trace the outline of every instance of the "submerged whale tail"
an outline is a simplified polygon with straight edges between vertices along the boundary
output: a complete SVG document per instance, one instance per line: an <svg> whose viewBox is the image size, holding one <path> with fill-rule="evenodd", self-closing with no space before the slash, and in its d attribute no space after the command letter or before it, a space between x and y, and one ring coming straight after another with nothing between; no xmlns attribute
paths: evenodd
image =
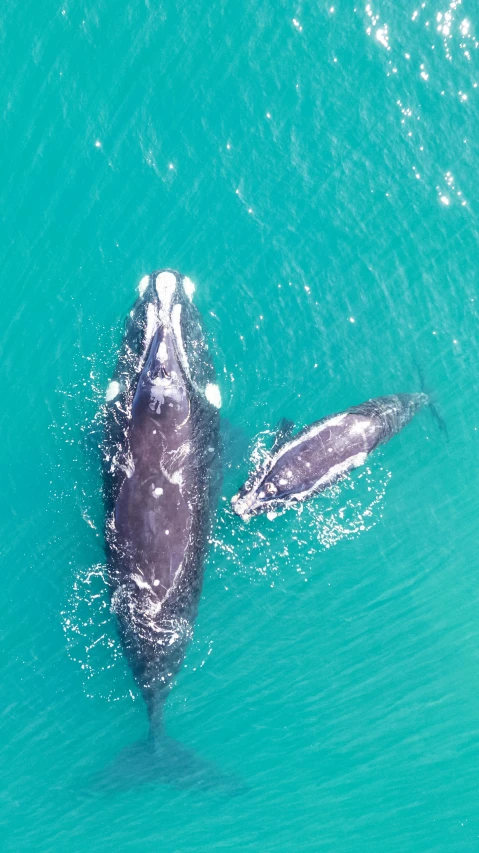
<svg viewBox="0 0 479 853"><path fill-rule="evenodd" d="M425 389L425 381L423 372L420 365L415 360L415 365L419 376L421 389L422 393L426 395L427 399L427 403L426 404L432 416L436 422L440 431L445 435L447 441L449 441L449 436L447 426L445 421L440 414L430 395Z"/></svg>
<svg viewBox="0 0 479 853"><path fill-rule="evenodd" d="M195 790L215 793L226 796L234 796L245 792L247 788L243 780L225 771L214 762L202 757L180 742L165 734L163 715L163 703L159 701L150 703L149 712L149 729L146 737L125 747L109 764L90 778L89 791L94 794L101 795L132 790L148 785L162 785L179 790Z"/></svg>
<svg viewBox="0 0 479 853"><path fill-rule="evenodd" d="M125 747L114 760L90 779L89 792L101 795L131 790L147 785L164 785L180 790L189 790L208 791L228 796L238 795L246 791L247 787L241 779L224 771L215 763L199 756L192 750L170 737L162 735L158 739L149 737Z"/></svg>

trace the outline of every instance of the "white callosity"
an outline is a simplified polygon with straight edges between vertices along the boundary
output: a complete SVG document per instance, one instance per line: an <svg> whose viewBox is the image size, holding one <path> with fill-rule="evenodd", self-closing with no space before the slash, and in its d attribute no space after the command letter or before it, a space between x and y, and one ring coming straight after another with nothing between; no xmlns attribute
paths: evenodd
<svg viewBox="0 0 479 853"><path fill-rule="evenodd" d="M106 393L105 398L107 402L113 401L119 394L121 389L120 385L118 381L113 380L109 384Z"/></svg>
<svg viewBox="0 0 479 853"><path fill-rule="evenodd" d="M204 389L198 388L191 375L190 366L184 345L181 328L181 317L182 305L178 302L172 303L176 290L180 280L174 272L165 270L157 274L155 280L155 287L159 302L159 307L153 302L148 303L143 349L139 364L139 370L143 363L158 325L162 323L170 328L173 334L177 348L177 352L183 369L198 391L202 390L206 399L214 406L219 409L222 404L221 394L218 385L214 383L208 383ZM157 390L152 390L152 408L163 402L165 396L177 398L173 383L159 379L154 384ZM181 280L184 292L191 302L195 291L195 285L191 279L184 276ZM168 354L166 342L162 341L158 347L157 358L162 364L167 361ZM144 296L151 278L146 274L141 280L138 286L140 297ZM116 383L111 383L107 392L107 400L111 400L116 397L121 389Z"/></svg>
<svg viewBox="0 0 479 853"><path fill-rule="evenodd" d="M221 395L220 390L217 384L207 383L205 390L205 396L208 401L214 406L219 409L221 407L222 403Z"/></svg>
<svg viewBox="0 0 479 853"><path fill-rule="evenodd" d="M138 290L140 297L143 297L144 293L145 293L149 283L149 276L145 274L140 281L138 286Z"/></svg>
<svg viewBox="0 0 479 853"><path fill-rule="evenodd" d="M188 277L184 277L183 282L183 287L186 294L188 298L192 301L193 295L195 291L195 284Z"/></svg>
<svg viewBox="0 0 479 853"><path fill-rule="evenodd" d="M168 355L166 343L162 340L159 345L157 354L157 358L161 363L165 363L167 361Z"/></svg>
<svg viewBox="0 0 479 853"><path fill-rule="evenodd" d="M177 283L177 279L174 273L167 271L163 271L157 275L155 282L156 289L161 306L165 311L169 311L172 299Z"/></svg>
<svg viewBox="0 0 479 853"><path fill-rule="evenodd" d="M171 402L181 403L184 397L185 392L182 384L177 382L177 375L173 370L169 376L158 376L150 383L150 408L158 413L166 398Z"/></svg>

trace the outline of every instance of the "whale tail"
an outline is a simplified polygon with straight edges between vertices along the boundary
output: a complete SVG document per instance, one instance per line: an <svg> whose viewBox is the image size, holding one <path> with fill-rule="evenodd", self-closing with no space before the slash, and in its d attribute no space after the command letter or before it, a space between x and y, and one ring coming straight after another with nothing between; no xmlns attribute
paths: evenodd
<svg viewBox="0 0 479 853"><path fill-rule="evenodd" d="M192 750L170 737L163 735L157 738L149 736L124 748L112 762L91 777L88 787L89 792L100 795L129 791L147 785L163 785L180 790L195 790L215 793L227 796L235 796L245 792L248 788L241 779L222 770L216 763L200 757Z"/></svg>
<svg viewBox="0 0 479 853"><path fill-rule="evenodd" d="M415 364L419 377L421 390L428 398L427 406L440 431L444 434L447 441L449 441L449 436L447 426L445 421L440 414L436 406L432 400L430 393L427 392L425 388L425 381L423 372L419 363L415 360Z"/></svg>
<svg viewBox="0 0 479 853"><path fill-rule="evenodd" d="M94 775L90 789L99 794L132 790L147 785L163 785L180 790L189 790L210 791L229 796L242 793L246 788L244 782L235 776L224 771L215 763L200 756L183 744L165 734L162 697L150 698L148 710L149 722L148 734L144 738L125 747L111 763Z"/></svg>
<svg viewBox="0 0 479 853"><path fill-rule="evenodd" d="M273 455L285 444L290 440L293 431L295 427L295 422L284 417L282 417L275 428L275 434L270 453Z"/></svg>

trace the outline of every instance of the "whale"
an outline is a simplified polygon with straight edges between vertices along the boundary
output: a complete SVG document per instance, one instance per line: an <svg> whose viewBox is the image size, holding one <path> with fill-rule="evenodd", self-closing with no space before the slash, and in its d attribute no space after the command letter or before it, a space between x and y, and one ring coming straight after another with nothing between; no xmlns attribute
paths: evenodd
<svg viewBox="0 0 479 853"><path fill-rule="evenodd" d="M202 589L204 564L221 481L219 414L221 399L200 313L193 303L194 286L191 280L172 269L162 269L144 277L140 282L138 298L128 315L114 373L106 393L102 458L105 511L105 545L112 610L116 618L121 645L138 688L146 704L151 739L158 741L163 733L163 707L191 639Z"/></svg>
<svg viewBox="0 0 479 853"><path fill-rule="evenodd" d="M280 424L274 445L263 464L253 472L231 501L233 511L244 520L263 513L272 514L315 496L346 476L352 470L363 465L371 453L379 446L385 443L406 426L423 406L430 404L426 393L413 393L379 397L349 408L339 413L322 418L293 435L293 422L283 420Z"/></svg>

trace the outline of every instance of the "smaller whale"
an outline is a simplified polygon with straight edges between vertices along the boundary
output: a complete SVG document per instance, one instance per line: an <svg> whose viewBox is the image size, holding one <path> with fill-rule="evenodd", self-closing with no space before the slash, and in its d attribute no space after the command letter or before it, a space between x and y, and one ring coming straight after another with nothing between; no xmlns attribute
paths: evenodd
<svg viewBox="0 0 479 853"><path fill-rule="evenodd" d="M370 454L380 445L385 443L405 426L423 406L429 404L429 399L425 392L379 397L317 421L291 437L293 424L285 419L281 423L271 453L261 467L251 475L231 501L234 512L246 520L255 515L272 512L306 500L320 493L344 477L355 468L362 466Z"/></svg>

